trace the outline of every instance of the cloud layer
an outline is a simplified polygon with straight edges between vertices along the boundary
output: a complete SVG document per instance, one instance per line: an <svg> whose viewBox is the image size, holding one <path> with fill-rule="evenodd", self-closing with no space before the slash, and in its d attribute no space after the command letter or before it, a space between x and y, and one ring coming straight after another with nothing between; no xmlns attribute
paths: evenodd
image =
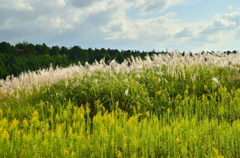
<svg viewBox="0 0 240 158"><path fill-rule="evenodd" d="M204 21L182 22L183 20L178 18L179 12L171 9L171 7L191 6L192 3L196 3L199 1L183 0L120 0L116 1L110 0L52 0L45 1L37 0L21 0L17 1L9 0L1 0L3 1L0 5L0 33L1 35L0 40L15 43L26 41L36 43L45 43L49 45L69 46L78 45L85 47L99 47L123 49L137 49L141 50L175 48L182 50L187 50L200 51L201 49L218 50L233 48L236 43L239 43L240 26L240 10L236 9L231 5L226 6L226 13L216 13L212 18ZM135 12L137 18L131 18L127 13L127 9Z"/></svg>

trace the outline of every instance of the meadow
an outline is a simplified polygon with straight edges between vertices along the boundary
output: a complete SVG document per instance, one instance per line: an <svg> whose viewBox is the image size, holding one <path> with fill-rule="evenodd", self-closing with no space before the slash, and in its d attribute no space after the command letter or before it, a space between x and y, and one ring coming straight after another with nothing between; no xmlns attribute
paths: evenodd
<svg viewBox="0 0 240 158"><path fill-rule="evenodd" d="M0 157L4 158L13 157L25 158L42 157L76 157L93 158L102 157L121 158L189 157L199 158L204 157L210 158L239 157L240 153L240 61L240 53L226 54L222 52L199 54L187 54L183 55L175 50L172 53L146 56L145 60L138 58L131 58L120 64L113 60L106 64L103 60L91 64L79 65L71 65L66 68L51 68L30 72L24 72L18 77L9 76L6 80L0 80Z"/></svg>

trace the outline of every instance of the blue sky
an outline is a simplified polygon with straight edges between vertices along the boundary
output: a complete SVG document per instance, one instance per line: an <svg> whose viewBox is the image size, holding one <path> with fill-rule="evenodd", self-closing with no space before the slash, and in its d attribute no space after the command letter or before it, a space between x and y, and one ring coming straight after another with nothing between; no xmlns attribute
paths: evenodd
<svg viewBox="0 0 240 158"><path fill-rule="evenodd" d="M14 45L24 41L35 44L40 44L45 43L49 46L56 45L70 47L78 45L84 48L107 48L123 50L127 49L144 51L156 49L157 51L178 49L180 51L191 51L195 52L206 51L213 51L240 50L240 0L116 0L50 0L46 1L40 0L21 0L17 1L11 0L0 0L0 41L6 41Z"/></svg>

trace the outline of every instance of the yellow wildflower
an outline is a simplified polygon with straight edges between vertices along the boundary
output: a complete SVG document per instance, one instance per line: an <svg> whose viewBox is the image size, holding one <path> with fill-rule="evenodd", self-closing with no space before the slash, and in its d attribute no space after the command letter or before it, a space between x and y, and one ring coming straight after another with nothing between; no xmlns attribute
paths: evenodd
<svg viewBox="0 0 240 158"><path fill-rule="evenodd" d="M4 130L1 137L3 138L1 139L5 139L8 140L9 139L9 135L8 131Z"/></svg>
<svg viewBox="0 0 240 158"><path fill-rule="evenodd" d="M75 121L77 117L76 113L73 113L72 118L74 121Z"/></svg>
<svg viewBox="0 0 240 158"><path fill-rule="evenodd" d="M115 154L115 157L117 158L121 158L122 156L122 152L121 151L117 151Z"/></svg>
<svg viewBox="0 0 240 158"><path fill-rule="evenodd" d="M168 115L169 113L170 115L171 110L169 107L167 110Z"/></svg>
<svg viewBox="0 0 240 158"><path fill-rule="evenodd" d="M34 111L33 115L32 113L32 117L30 121L30 122L32 126L38 127L40 123L39 120L39 115L37 111L38 110Z"/></svg>
<svg viewBox="0 0 240 158"><path fill-rule="evenodd" d="M89 114L91 112L90 108L87 107L86 109L86 113Z"/></svg>
<svg viewBox="0 0 240 158"><path fill-rule="evenodd" d="M212 147L214 154L216 158L224 158L224 156L219 155L217 149L213 147Z"/></svg>
<svg viewBox="0 0 240 158"><path fill-rule="evenodd" d="M10 128L11 130L15 129L18 125L19 121L17 119L16 121L16 117L12 122Z"/></svg>
<svg viewBox="0 0 240 158"><path fill-rule="evenodd" d="M27 128L29 125L28 120L27 122L26 117L22 122L24 128Z"/></svg>
<svg viewBox="0 0 240 158"><path fill-rule="evenodd" d="M55 119L58 123L60 120L60 118L58 114L55 115Z"/></svg>
<svg viewBox="0 0 240 158"><path fill-rule="evenodd" d="M208 88L208 86L206 85L204 85L204 90L207 90Z"/></svg>
<svg viewBox="0 0 240 158"><path fill-rule="evenodd" d="M181 141L179 137L178 137L174 140L179 143L181 142Z"/></svg>
<svg viewBox="0 0 240 158"><path fill-rule="evenodd" d="M6 127L8 124L8 120L5 118L3 118L2 122L1 120L1 125L2 127Z"/></svg>
<svg viewBox="0 0 240 158"><path fill-rule="evenodd" d="M2 118L3 114L3 112L1 108L0 110L0 118Z"/></svg>
<svg viewBox="0 0 240 158"><path fill-rule="evenodd" d="M70 155L70 157L75 157L75 154L73 150Z"/></svg>
<svg viewBox="0 0 240 158"><path fill-rule="evenodd" d="M63 112L63 119L66 120L68 119L68 113L65 109Z"/></svg>

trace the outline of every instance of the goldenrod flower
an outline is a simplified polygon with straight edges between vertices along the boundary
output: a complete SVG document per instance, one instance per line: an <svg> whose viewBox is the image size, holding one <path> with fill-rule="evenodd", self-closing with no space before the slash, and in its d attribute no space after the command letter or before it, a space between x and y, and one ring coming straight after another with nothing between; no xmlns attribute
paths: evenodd
<svg viewBox="0 0 240 158"><path fill-rule="evenodd" d="M3 114L3 112L1 108L0 110L0 118L2 118Z"/></svg>
<svg viewBox="0 0 240 158"><path fill-rule="evenodd" d="M10 128L10 130L12 130L16 128L17 128L19 122L20 121L16 120L16 117L12 122Z"/></svg>
<svg viewBox="0 0 240 158"><path fill-rule="evenodd" d="M7 113L10 113L11 112L11 108L10 107L7 109Z"/></svg>
<svg viewBox="0 0 240 158"><path fill-rule="evenodd" d="M219 155L219 154L216 148L212 147L212 149L216 158L224 158L224 156Z"/></svg>
<svg viewBox="0 0 240 158"><path fill-rule="evenodd" d="M74 121L75 121L77 117L76 113L73 113L72 118Z"/></svg>
<svg viewBox="0 0 240 158"><path fill-rule="evenodd" d="M4 130L1 137L3 138L1 139L5 139L8 140L10 135L9 135L8 131Z"/></svg>
<svg viewBox="0 0 240 158"><path fill-rule="evenodd" d="M38 110L34 111L33 115L32 113L32 117L30 121L30 122L32 126L38 127L40 123L39 120L39 115L37 111Z"/></svg>
<svg viewBox="0 0 240 158"><path fill-rule="evenodd" d="M58 114L55 115L55 119L58 123L60 120L60 118Z"/></svg>
<svg viewBox="0 0 240 158"><path fill-rule="evenodd" d="M207 90L208 88L208 86L206 85L204 85L204 90Z"/></svg>
<svg viewBox="0 0 240 158"><path fill-rule="evenodd" d="M70 157L75 157L75 154L73 150L70 155Z"/></svg>
<svg viewBox="0 0 240 158"><path fill-rule="evenodd" d="M68 113L65 109L63 112L63 116L62 116L64 120L67 120L68 118Z"/></svg>
<svg viewBox="0 0 240 158"><path fill-rule="evenodd" d="M2 127L6 127L8 125L8 121L7 118L3 118L2 122L1 120L1 125Z"/></svg>
<svg viewBox="0 0 240 158"><path fill-rule="evenodd" d="M169 113L170 115L171 110L169 107L167 110L168 115Z"/></svg>
<svg viewBox="0 0 240 158"><path fill-rule="evenodd" d="M86 107L86 112L88 115L91 111L90 108Z"/></svg>
<svg viewBox="0 0 240 158"><path fill-rule="evenodd" d="M174 140L179 143L181 142L181 141L179 137L178 137Z"/></svg>
<svg viewBox="0 0 240 158"><path fill-rule="evenodd" d="M69 152L65 147L63 150L64 156L69 156Z"/></svg>
<svg viewBox="0 0 240 158"><path fill-rule="evenodd" d="M122 156L122 152L121 151L117 151L115 154L115 157L117 158L121 158Z"/></svg>
<svg viewBox="0 0 240 158"><path fill-rule="evenodd" d="M27 128L29 125L28 120L27 122L26 117L22 122L24 128Z"/></svg>

